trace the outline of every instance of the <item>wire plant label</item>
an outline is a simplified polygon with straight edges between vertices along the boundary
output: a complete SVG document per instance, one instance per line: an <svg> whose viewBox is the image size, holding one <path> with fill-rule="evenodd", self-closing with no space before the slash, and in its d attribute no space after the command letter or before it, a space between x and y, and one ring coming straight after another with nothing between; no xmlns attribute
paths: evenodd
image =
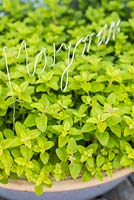
<svg viewBox="0 0 134 200"><path fill-rule="evenodd" d="M56 45L57 44L53 43L53 59L52 64L48 66L48 62L47 49L44 47L42 47L41 51L36 55L32 73L30 73L29 62L27 47L27 44L25 40L22 41L19 48L18 53L15 57L18 60L22 52L24 49L25 53L26 67L27 73L29 77L33 77L37 72L37 65L40 57L43 56L44 58L44 63L42 69L39 73L41 74L45 71L46 67L53 67L56 63L56 55L63 49L68 52L67 53L67 64L61 76L60 83L60 88L62 92L66 91L68 85L69 77L69 70L72 65L75 58L75 54L77 49L80 44L83 44L83 48L81 54L82 57L85 53L89 53L92 42L95 37L97 38L97 44L95 45L99 46L103 44L107 45L111 39L115 40L115 36L117 32L120 32L120 19L116 22L112 21L109 27L106 23L97 34L94 32L84 37L82 37L75 43L74 48L71 42L70 42L68 46L64 43L62 43L58 49L56 49ZM13 90L10 76L10 72L8 64L8 58L7 53L8 47L4 46L3 50L6 68L9 85L12 96L13 110L13 125L14 127L15 119L15 109L16 111L15 104L15 99ZM65 85L64 83L63 79L64 81L65 79Z"/></svg>

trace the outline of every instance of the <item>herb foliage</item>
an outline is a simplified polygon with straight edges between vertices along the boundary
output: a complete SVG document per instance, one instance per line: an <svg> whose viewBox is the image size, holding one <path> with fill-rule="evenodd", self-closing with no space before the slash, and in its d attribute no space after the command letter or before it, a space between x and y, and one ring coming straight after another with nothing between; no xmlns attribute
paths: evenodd
<svg viewBox="0 0 134 200"><path fill-rule="evenodd" d="M35 190L37 194L42 194L44 184L50 188L52 184L52 177L57 181L63 180L69 175L75 179L81 174L82 176L82 181L88 181L93 177L103 181L103 171L111 178L113 170L129 166L134 169L134 2L129 0L125 2L120 0L83 1L79 0L79 4L76 11L72 6L71 1L62 1L54 0L44 1L46 5L34 7L30 2L26 4L16 0L4 0L0 7L0 86L0 182L7 183L9 177L14 178L23 178L35 184ZM99 31L102 26L106 23L110 24L112 21L116 21L121 18L121 32L117 34L115 41L111 41L107 46L103 45L97 46L92 44L89 54L80 56L82 47L79 47L76 53L75 58L69 72L69 83L65 92L60 91L60 78L65 67L66 52L63 50L58 55L56 64L50 68L46 67L46 70L41 74L37 73L32 77L28 76L25 66L25 52L21 51L21 57L17 60L13 58L17 54L20 42L25 39L28 47L30 69L33 70L33 65L36 55L44 45L49 51L49 62L52 63L53 57L53 48L51 44L55 42L57 46L63 42L68 43L71 41L74 45L76 40L85 35L90 33ZM13 128L12 113L13 114L11 91L9 86L3 53L3 46L8 45L8 61L15 102L16 112L15 131ZM41 71L43 62L41 58L38 67L38 71Z"/></svg>

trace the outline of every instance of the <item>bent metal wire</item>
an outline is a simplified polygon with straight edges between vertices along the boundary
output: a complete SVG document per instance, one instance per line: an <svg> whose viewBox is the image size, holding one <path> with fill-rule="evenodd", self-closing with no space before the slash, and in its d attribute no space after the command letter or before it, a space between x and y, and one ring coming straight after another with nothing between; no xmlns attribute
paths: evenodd
<svg viewBox="0 0 134 200"><path fill-rule="evenodd" d="M63 47L67 52L68 50L67 57L67 63L66 67L63 72L61 76L60 85L61 91L63 92L67 89L68 83L68 76L69 70L74 60L76 51L78 47L81 43L85 45L84 46L81 54L82 56L86 53L85 52L89 53L90 48L93 38L93 36L96 36L98 40L97 42L97 46L99 46L102 44L103 44L107 45L112 37L113 40L115 40L115 34L118 32L120 32L120 19L116 22L112 21L109 27L108 26L107 24L104 25L97 34L94 32L86 36L79 39L76 43L72 52L72 56L71 53L72 43L69 43L68 47L65 43L62 43L58 49L56 51L56 45L57 44L53 43L53 61L51 65L48 67L51 67L55 65L56 61L56 54L58 54L61 50ZM44 72L48 63L47 52L46 54L47 49L43 47L40 52L36 55L34 64L33 71L34 72L30 73L29 63L28 60L28 56L27 45L25 40L23 40L18 51L18 55L14 57L17 59L19 59L22 50L23 48L25 52L26 64L27 74L31 77L33 77L36 73L37 66L39 58L43 55L44 59L44 64L43 69L38 73L40 74ZM15 118L15 114L16 110L15 105L15 100L12 85L11 81L9 68L8 64L8 60L7 51L8 47L6 46L4 46L3 50L7 75L8 80L12 98L13 110L13 128L14 130ZM65 86L63 86L63 81L65 77ZM108 32L108 37L107 34L107 30Z"/></svg>

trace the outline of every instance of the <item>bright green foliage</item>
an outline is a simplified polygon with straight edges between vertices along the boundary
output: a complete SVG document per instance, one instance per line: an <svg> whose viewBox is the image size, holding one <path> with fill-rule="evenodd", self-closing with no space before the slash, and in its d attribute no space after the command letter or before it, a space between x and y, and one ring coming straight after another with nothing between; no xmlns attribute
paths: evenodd
<svg viewBox="0 0 134 200"><path fill-rule="evenodd" d="M80 163L76 163L74 162L70 164L69 167L70 173L72 177L72 178L76 179L80 173L81 169L81 167Z"/></svg>
<svg viewBox="0 0 134 200"><path fill-rule="evenodd" d="M134 2L131 0L126 1L120 0L98 0L78 0L78 5L76 5L70 0L44 0L44 5L33 4L29 0L27 4L17 0L3 0L0 6L0 98L0 182L6 183L9 177L17 176L35 184L35 191L39 196L43 191L43 186L51 187L54 179L58 181L62 180L70 176L75 179L81 176L83 181L88 181L93 177L103 181L103 173L111 177L113 170L128 166L134 169ZM73 63L69 69L68 78L68 86L64 92L61 91L61 77L67 65L67 52L64 47L56 55L56 62L53 66L54 49L53 44L55 42L57 51L63 41L66 44L72 43L71 56L76 42L81 38L93 32L97 33L105 24L110 25L112 21L116 22L121 18L120 31L115 34L115 41L111 37L108 44L97 46L97 38L93 37L89 51L82 55L83 47L82 43L78 46ZM48 61L45 69L41 74L44 64L44 59L43 55L39 57L37 67L33 76L29 76L26 66L26 54L23 47L19 58L16 58L22 40L26 41L27 46L29 69L29 74L33 73L36 55L45 47ZM9 74L7 74L3 49L4 45L8 47L6 50L8 63ZM62 81L65 86L65 80L66 74ZM9 75L10 75L11 86L9 83ZM13 124L13 116L15 116L15 120Z"/></svg>
<svg viewBox="0 0 134 200"><path fill-rule="evenodd" d="M43 132L45 132L47 127L47 117L44 115L41 116L36 118L36 125L39 130Z"/></svg>

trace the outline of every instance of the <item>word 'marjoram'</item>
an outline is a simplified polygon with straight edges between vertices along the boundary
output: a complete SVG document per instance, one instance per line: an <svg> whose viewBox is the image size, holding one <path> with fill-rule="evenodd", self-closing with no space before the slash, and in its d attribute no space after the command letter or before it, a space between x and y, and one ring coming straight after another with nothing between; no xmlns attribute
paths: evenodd
<svg viewBox="0 0 134 200"><path fill-rule="evenodd" d="M56 45L57 44L53 43L53 60L51 65L49 66L48 66L48 62L47 49L43 47L42 48L40 52L36 55L32 73L30 73L29 63L28 58L28 54L26 42L27 41L23 40L18 51L18 55L14 57L17 59L19 59L21 53L24 48L25 54L25 56L27 73L30 77L34 76L36 73L37 65L40 57L43 56L44 58L44 62L42 70L38 73L42 73L45 71L46 67L50 67L54 66L56 62L56 55L64 48L65 51L67 51L67 63L65 68L61 76L60 83L60 87L63 92L67 89L68 83L68 78L69 70L74 60L76 51L79 45L82 44L83 46L82 52L81 55L84 55L85 53L89 53L92 42L94 37L97 37L97 44L95 45L99 46L102 44L103 44L107 45L112 37L113 40L115 40L115 36L117 32L120 32L120 19L116 22L112 21L109 27L106 23L103 27L102 27L98 33L93 32L93 33L86 35L88 36L82 37L73 45L72 45L71 41L68 46L64 43L62 43L58 49L56 49ZM8 47L6 46L5 45L3 49L6 68L8 79L10 90L12 95L13 107L13 125L15 122L15 102L13 90L10 76L10 72L8 64L8 60L7 51ZM65 79L65 85L64 83L63 79L64 81Z"/></svg>

